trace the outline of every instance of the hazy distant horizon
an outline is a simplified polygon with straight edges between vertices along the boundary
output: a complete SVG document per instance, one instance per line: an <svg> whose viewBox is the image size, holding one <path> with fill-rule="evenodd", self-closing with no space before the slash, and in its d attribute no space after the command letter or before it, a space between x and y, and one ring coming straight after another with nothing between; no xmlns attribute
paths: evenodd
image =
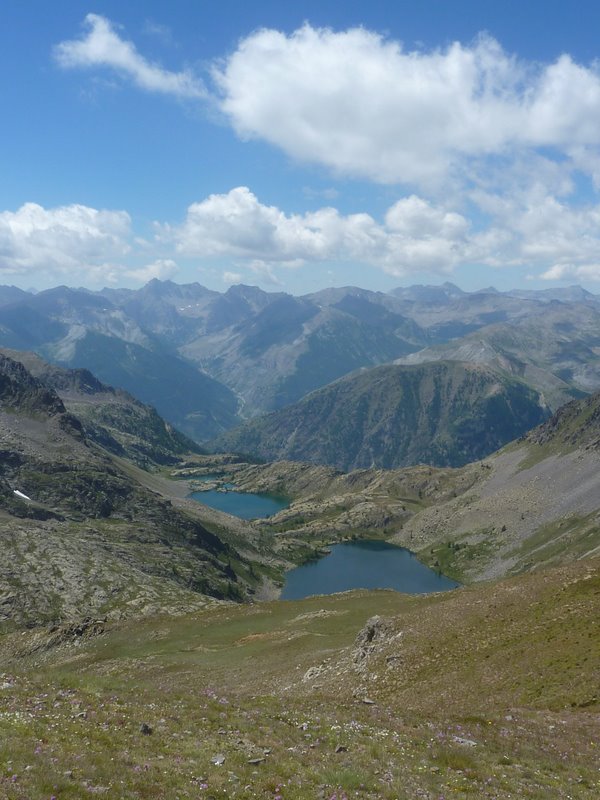
<svg viewBox="0 0 600 800"><path fill-rule="evenodd" d="M556 292L577 289L589 292L594 295L600 297L600 286L596 292L587 289L580 284L567 284L559 286L545 286L535 289L530 285L519 287L514 286L508 289L500 289L492 285L479 287L472 289L466 289L454 280L439 281L438 283L397 283L388 290L374 289L356 284L325 285L317 289L304 292L287 291L281 287L262 288L256 284L242 282L225 287L213 288L204 284L200 281L184 281L171 278L165 279L153 278L138 287L118 286L106 286L99 288L91 288L79 285L58 284L40 289L29 287L17 286L13 284L0 284L0 288L15 288L34 295L64 287L70 290L100 293L107 291L137 291L154 282L175 284L179 286L198 285L205 289L222 294L235 287L242 287L255 288L268 293L285 293L297 297L315 294L321 291L333 290L354 289L377 292L388 294L397 289L426 288L440 288L449 285L466 294L474 294L487 291L508 294L518 292Z"/></svg>

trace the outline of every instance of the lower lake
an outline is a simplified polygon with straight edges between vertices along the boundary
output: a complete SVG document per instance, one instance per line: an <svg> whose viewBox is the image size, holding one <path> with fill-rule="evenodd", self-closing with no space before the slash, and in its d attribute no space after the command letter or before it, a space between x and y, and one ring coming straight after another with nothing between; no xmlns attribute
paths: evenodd
<svg viewBox="0 0 600 800"><path fill-rule="evenodd" d="M412 553L404 548L376 540L365 540L333 545L330 553L316 561L305 564L288 572L280 598L284 600L299 599L319 594L330 594L355 589L392 589L405 593L416 594L445 591L455 588L461 584L423 565Z"/></svg>
<svg viewBox="0 0 600 800"><path fill-rule="evenodd" d="M225 491L214 490L195 492L190 495L192 499L216 509L244 519L255 519L270 516L287 507L290 503L283 498L267 495L241 492L229 489Z"/></svg>

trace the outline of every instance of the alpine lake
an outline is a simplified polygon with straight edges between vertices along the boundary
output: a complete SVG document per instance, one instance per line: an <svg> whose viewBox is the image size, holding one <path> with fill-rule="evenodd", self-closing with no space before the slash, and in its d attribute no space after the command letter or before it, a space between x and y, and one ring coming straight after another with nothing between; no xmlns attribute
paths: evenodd
<svg viewBox="0 0 600 800"><path fill-rule="evenodd" d="M258 494L236 491L233 484L225 483L220 488L194 492L190 495L192 499L223 512L248 520L268 517L287 507L289 503L286 499L279 497L263 494Z"/></svg>
<svg viewBox="0 0 600 800"><path fill-rule="evenodd" d="M392 589L403 593L418 594L445 591L458 587L459 583L424 565L407 549L379 540L359 540L331 545L329 553L315 561L309 562L289 571L279 599L286 600L300 599L314 595L330 594L357 589ZM247 520L268 517L287 507L289 503L285 498L274 496L236 491L234 485L226 483L217 489L192 492L190 498L216 509ZM207 476L204 480L209 481L214 476Z"/></svg>

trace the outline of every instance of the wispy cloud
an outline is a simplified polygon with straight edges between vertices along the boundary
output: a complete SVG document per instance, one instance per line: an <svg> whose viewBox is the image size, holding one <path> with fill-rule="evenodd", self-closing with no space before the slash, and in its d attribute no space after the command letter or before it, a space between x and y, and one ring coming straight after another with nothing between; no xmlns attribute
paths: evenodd
<svg viewBox="0 0 600 800"><path fill-rule="evenodd" d="M156 259L156 260L139 268L122 270L125 277L144 283L154 279L166 280L173 277L179 270L177 263L171 259Z"/></svg>
<svg viewBox="0 0 600 800"><path fill-rule="evenodd" d="M596 263L577 266L573 264L561 264L555 265L541 275L540 277L545 280L558 280L562 281L566 280L587 281L600 281L600 262Z"/></svg>
<svg viewBox="0 0 600 800"><path fill-rule="evenodd" d="M242 279L242 274L230 271L224 271L222 275L222 279L224 283L228 285L232 285L241 283Z"/></svg>
<svg viewBox="0 0 600 800"><path fill-rule="evenodd" d="M142 31L145 35L154 37L164 45L175 48L176 44L171 28L166 25L161 24L151 19L147 19L144 23Z"/></svg>
<svg viewBox="0 0 600 800"><path fill-rule="evenodd" d="M208 95L201 80L188 70L173 72L149 61L140 54L133 43L120 37L112 23L106 18L96 14L88 14L85 19L84 26L87 32L82 38L64 41L54 47L54 56L59 65L64 68L108 68L131 80L138 87L147 91L171 95L180 98L203 98Z"/></svg>

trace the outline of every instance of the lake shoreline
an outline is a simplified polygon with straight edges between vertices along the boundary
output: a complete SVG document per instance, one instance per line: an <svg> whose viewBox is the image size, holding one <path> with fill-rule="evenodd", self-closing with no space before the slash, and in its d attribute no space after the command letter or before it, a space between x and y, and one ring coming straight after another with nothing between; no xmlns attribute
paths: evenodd
<svg viewBox="0 0 600 800"><path fill-rule="evenodd" d="M361 579L358 583L337 588L335 583L328 583L310 591L310 595L325 595L344 591L386 589L407 593L425 593L442 591L461 586L459 582L424 561L405 545L390 541L395 534L391 531L366 530L340 539L321 540L312 544L308 541L287 556L287 564L282 564L282 583L266 578L257 589L254 600L258 602L293 599L285 596L289 586L290 576L297 570L314 567L322 562L338 547L362 547L389 548L393 556L403 554L415 564L415 568L435 576L434 582L442 581L442 586L434 585L429 588L419 589L394 584L394 577L387 577L383 583L372 584ZM235 480L235 470L225 469L209 470L206 465L200 474L195 470L189 470L176 481L185 492L186 498L218 513L224 513L241 521L268 527L271 519L294 504L294 499L266 491L249 490L247 486L240 487ZM275 503L271 507L246 510L241 513L238 503L255 502ZM274 531L276 537L290 532ZM375 573L379 572L380 567L376 567ZM385 570L385 562L380 566Z"/></svg>
<svg viewBox="0 0 600 800"><path fill-rule="evenodd" d="M461 587L459 582L424 564L407 548L379 539L365 539L332 544L330 554L287 571L285 581L280 594L281 600L294 600L316 595L326 595L345 591L389 589L408 594L427 594Z"/></svg>

